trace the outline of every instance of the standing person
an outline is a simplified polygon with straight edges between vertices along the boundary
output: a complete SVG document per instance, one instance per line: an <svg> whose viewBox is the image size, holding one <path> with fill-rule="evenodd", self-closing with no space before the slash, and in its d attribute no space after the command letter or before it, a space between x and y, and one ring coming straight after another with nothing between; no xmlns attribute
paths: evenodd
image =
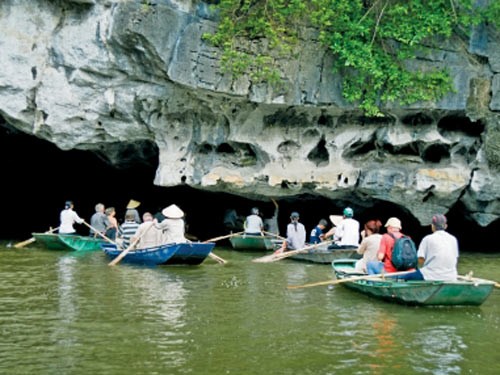
<svg viewBox="0 0 500 375"><path fill-rule="evenodd" d="M279 229L278 222L279 208L278 203L272 197L271 199L274 205L274 211L272 216L263 220L264 224L264 229L268 232L279 236Z"/></svg>
<svg viewBox="0 0 500 375"><path fill-rule="evenodd" d="M135 214L131 210L127 210L125 217L125 222L119 226L119 231L120 237L124 240L122 245L126 250L130 246L131 242L131 238L135 235L139 225L135 220Z"/></svg>
<svg viewBox="0 0 500 375"><path fill-rule="evenodd" d="M176 243L183 243L187 242L185 235L185 224L183 219L184 213L179 207L174 204L172 204L161 211L165 218L162 222L158 223L156 219L154 220L154 224L156 228L162 231L162 237L161 244Z"/></svg>
<svg viewBox="0 0 500 375"><path fill-rule="evenodd" d="M162 238L162 231L156 228L153 221L154 217L150 212L145 212L142 217L143 221L139 226L135 234L131 239L131 242L134 243L138 238L135 248L140 249L148 248L157 246L161 244Z"/></svg>
<svg viewBox="0 0 500 375"><path fill-rule="evenodd" d="M377 255L379 249L382 236L379 232L382 224L379 220L370 220L364 224L363 239L358 249L357 248L357 253L364 256L356 262L355 269L358 272L367 272L367 266L368 262L374 261L376 262L378 260Z"/></svg>
<svg viewBox="0 0 500 375"><path fill-rule="evenodd" d="M283 241L282 247L274 253L281 253L285 251L294 250L300 249L305 247L306 233L305 228L303 224L299 222L300 216L298 212L292 212L290 218L291 222L287 226L287 236L285 241Z"/></svg>
<svg viewBox="0 0 500 375"><path fill-rule="evenodd" d="M422 239L417 252L420 268L411 273L401 276L400 279L411 280L425 280L448 281L455 281L457 278L457 265L459 254L458 242L456 237L447 232L447 218L441 214L436 214L432 217L431 228L432 234L427 235Z"/></svg>
<svg viewBox="0 0 500 375"><path fill-rule="evenodd" d="M134 214L134 221L138 223L139 224L141 223L141 219L139 213L137 209L137 207L139 207L141 203L138 201L131 199L127 205L126 210L127 208L127 212L130 211Z"/></svg>
<svg viewBox="0 0 500 375"><path fill-rule="evenodd" d="M108 221L105 212L105 207L103 203L98 203L95 207L95 213L91 216L90 223L91 228L89 235L95 237L99 236L94 230L95 228L99 233L104 234L108 225Z"/></svg>
<svg viewBox="0 0 500 375"><path fill-rule="evenodd" d="M259 209L255 207L251 209L251 213L246 219L244 225L245 234L252 235L263 235L262 230L263 232L263 223L262 219L259 215Z"/></svg>
<svg viewBox="0 0 500 375"><path fill-rule="evenodd" d="M360 225L358 221L353 218L354 213L352 208L346 207L343 212L343 219L337 226L334 231L333 237L335 242L329 246L329 249L357 249L359 245L359 231Z"/></svg>
<svg viewBox="0 0 500 375"><path fill-rule="evenodd" d="M392 273L398 271L392 263L392 252L394 247L395 241L403 236L401 221L395 217L390 217L385 225L387 233L383 234L381 239L376 261L371 261L367 263L367 268L368 274L379 274L383 271L387 273Z"/></svg>
<svg viewBox="0 0 500 375"><path fill-rule="evenodd" d="M118 231L119 229L118 222L115 216L116 216L116 211L114 207L107 207L105 211L107 218L108 223L105 234L109 239L114 240L117 238Z"/></svg>
<svg viewBox="0 0 500 375"><path fill-rule="evenodd" d="M61 234L77 234L75 228L74 230L73 224L76 223L80 224L85 221L73 210L74 206L73 201L65 201L65 208L61 211L60 216L60 226L58 232Z"/></svg>
<svg viewBox="0 0 500 375"><path fill-rule="evenodd" d="M316 244L321 242L324 240L325 236L323 232L326 227L328 223L325 219L321 219L318 223L316 227L311 230L309 243L312 244Z"/></svg>

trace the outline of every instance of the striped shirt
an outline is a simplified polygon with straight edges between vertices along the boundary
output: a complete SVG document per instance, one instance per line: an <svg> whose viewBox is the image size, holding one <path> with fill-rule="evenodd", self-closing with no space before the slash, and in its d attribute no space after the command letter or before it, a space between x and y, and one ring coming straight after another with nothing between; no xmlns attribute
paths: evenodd
<svg viewBox="0 0 500 375"><path fill-rule="evenodd" d="M139 226L138 222L132 221L125 221L124 223L120 225L119 230L120 236L122 237L123 241L123 246L126 250L130 245L130 240L135 234Z"/></svg>

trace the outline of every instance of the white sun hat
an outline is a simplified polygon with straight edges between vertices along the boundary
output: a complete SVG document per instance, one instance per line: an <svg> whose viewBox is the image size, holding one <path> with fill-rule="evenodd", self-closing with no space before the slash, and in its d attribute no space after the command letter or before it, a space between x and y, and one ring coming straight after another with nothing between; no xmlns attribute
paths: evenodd
<svg viewBox="0 0 500 375"><path fill-rule="evenodd" d="M173 204L169 206L162 210L162 213L165 217L175 219L182 218L184 215L184 213L177 205Z"/></svg>

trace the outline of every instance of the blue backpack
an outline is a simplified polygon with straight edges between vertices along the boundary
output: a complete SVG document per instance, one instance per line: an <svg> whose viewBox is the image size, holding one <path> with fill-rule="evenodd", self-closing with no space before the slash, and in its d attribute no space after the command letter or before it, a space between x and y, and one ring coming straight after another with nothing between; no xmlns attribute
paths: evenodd
<svg viewBox="0 0 500 375"><path fill-rule="evenodd" d="M398 239L394 235L390 234L394 239L395 241L392 253L392 263L395 268L399 271L404 271L412 268L416 268L418 260L416 247L414 241L409 237L404 235Z"/></svg>

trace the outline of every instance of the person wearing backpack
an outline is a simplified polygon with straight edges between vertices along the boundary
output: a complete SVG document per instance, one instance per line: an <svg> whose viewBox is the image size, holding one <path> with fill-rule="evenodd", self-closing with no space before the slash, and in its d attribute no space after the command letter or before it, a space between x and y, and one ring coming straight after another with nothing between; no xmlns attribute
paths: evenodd
<svg viewBox="0 0 500 375"><path fill-rule="evenodd" d="M393 257L393 251L396 241L403 237L401 221L395 217L390 217L385 225L387 232L382 237L377 255L378 261L371 261L367 263L367 270L368 274L394 273L395 272L401 271L401 269L398 270L393 263L392 259ZM416 253L415 256L415 263L414 268L416 265Z"/></svg>
<svg viewBox="0 0 500 375"><path fill-rule="evenodd" d="M457 238L446 231L447 225L447 218L441 214L436 214L432 216L431 226L432 234L425 236L422 240L419 246L417 255L421 268L398 278L406 280L424 280L455 281L457 278L457 265L459 254Z"/></svg>

